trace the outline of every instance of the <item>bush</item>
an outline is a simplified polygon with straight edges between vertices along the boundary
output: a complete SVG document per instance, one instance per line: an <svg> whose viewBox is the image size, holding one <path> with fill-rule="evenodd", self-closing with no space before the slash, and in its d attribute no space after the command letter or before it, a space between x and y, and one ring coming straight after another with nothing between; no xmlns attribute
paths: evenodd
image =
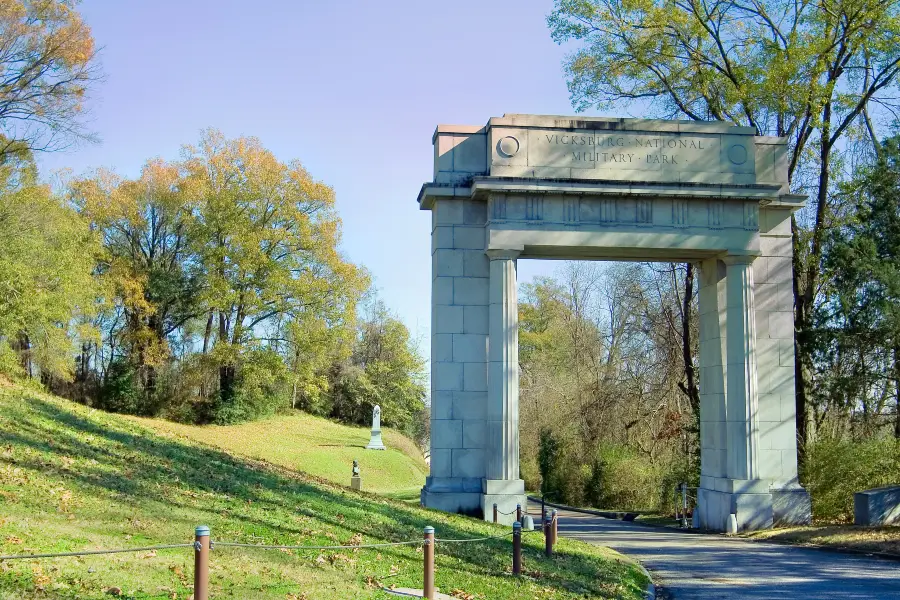
<svg viewBox="0 0 900 600"><path fill-rule="evenodd" d="M214 422L218 424L231 424L260 418L271 415L290 406L290 399L286 369L280 356L274 350L262 348L247 352L239 367L234 394L228 402L219 402L214 409Z"/></svg>
<svg viewBox="0 0 900 600"><path fill-rule="evenodd" d="M853 520L853 494L862 490L900 483L900 441L892 438L876 438L863 441L855 441L828 439L818 440L807 448L806 462L803 474L803 480L811 496L813 516L816 521L849 522Z"/></svg>
<svg viewBox="0 0 900 600"><path fill-rule="evenodd" d="M652 464L648 458L624 446L611 445L601 447L595 464L599 463L599 474L591 478L596 480L591 487L599 487L600 507L609 509L626 510L636 510L656 508L658 504L660 486L662 482L662 476L660 468Z"/></svg>
<svg viewBox="0 0 900 600"><path fill-rule="evenodd" d="M100 387L97 407L105 411L132 414L144 414L145 408L144 395L138 382L138 377L133 365L124 360L114 360L110 366L106 378Z"/></svg>

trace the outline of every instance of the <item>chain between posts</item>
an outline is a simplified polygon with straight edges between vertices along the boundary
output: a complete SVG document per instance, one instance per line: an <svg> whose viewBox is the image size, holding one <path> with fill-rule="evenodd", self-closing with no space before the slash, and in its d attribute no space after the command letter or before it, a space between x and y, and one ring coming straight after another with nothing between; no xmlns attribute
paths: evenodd
<svg viewBox="0 0 900 600"><path fill-rule="evenodd" d="M190 548L194 546L192 542L191 543L177 544L162 545L121 549L86 551L51 553L10 555L0 556L0 561L10 560L48 558L71 557L114 554L136 552L182 548Z"/></svg>

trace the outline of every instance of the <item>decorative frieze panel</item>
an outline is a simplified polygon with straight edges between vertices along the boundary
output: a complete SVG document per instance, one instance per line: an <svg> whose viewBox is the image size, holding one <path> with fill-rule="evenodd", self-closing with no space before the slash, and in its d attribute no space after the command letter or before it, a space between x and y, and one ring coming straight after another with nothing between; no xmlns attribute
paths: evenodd
<svg viewBox="0 0 900 600"><path fill-rule="evenodd" d="M681 228L707 228L712 230L737 229L748 231L758 231L759 213L758 203L751 201L731 201L719 199L671 199L657 198L560 195L491 194L488 203L488 212L491 222L526 223L533 225L564 225L643 226Z"/></svg>

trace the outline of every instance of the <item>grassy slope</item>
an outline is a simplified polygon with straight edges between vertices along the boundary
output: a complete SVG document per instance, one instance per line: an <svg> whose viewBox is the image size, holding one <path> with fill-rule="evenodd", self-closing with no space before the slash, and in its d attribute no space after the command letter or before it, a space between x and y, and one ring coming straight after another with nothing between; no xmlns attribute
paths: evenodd
<svg viewBox="0 0 900 600"><path fill-rule="evenodd" d="M361 494L280 467L237 457L195 442L157 435L135 421L95 411L45 395L9 388L0 390L0 554L126 547L190 541L195 524L211 525L214 540L256 543L301 544L341 544L356 540L365 543L417 539L426 523L435 526L439 537L454 538L490 535L504 529L471 519L430 511L373 495ZM461 589L480 599L545 598L640 598L645 579L634 565L610 550L561 539L557 557L543 558L539 534L526 535L525 567L529 576L517 579L509 577L510 545L508 538L479 543L438 545L437 583L445 591ZM421 586L421 551L411 547L351 551L285 552L220 548L213 550L211 575L213 599L388 598L378 585ZM150 553L44 560L0 562L0 598L108 598L111 588L121 588L123 598L187 598L190 593L192 554L188 548Z"/></svg>
<svg viewBox="0 0 900 600"><path fill-rule="evenodd" d="M388 451L366 451L365 447L370 438L370 429L342 425L317 417L298 414L290 416L282 416L241 425L198 427L178 424L160 420L133 418L137 422L166 437L171 436L181 440L191 439L224 450L291 469L295 469L343 485L349 485L353 459L359 460L365 490L380 493L411 493L421 488L428 470L420 452L411 441L395 431L383 429L383 438Z"/></svg>

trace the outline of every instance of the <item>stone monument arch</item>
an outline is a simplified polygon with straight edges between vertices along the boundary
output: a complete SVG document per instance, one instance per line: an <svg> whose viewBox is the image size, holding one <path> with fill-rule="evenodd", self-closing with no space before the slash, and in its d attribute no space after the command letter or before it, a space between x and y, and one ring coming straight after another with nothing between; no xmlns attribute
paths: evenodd
<svg viewBox="0 0 900 600"><path fill-rule="evenodd" d="M699 293L701 425L701 481L698 496L699 523L705 528L723 531L730 514L735 514L739 529L766 528L777 522L800 523L809 521L809 497L797 480L794 380L791 213L802 206L805 198L789 193L785 139L755 136L754 129L719 123L525 115L514 114L490 119L485 126L438 126L434 134L434 175L418 194L420 209L432 211L431 471L420 496L423 505L447 511L491 515L494 502L505 514L526 501L519 473L517 258L532 258L693 262L701 268Z"/></svg>

